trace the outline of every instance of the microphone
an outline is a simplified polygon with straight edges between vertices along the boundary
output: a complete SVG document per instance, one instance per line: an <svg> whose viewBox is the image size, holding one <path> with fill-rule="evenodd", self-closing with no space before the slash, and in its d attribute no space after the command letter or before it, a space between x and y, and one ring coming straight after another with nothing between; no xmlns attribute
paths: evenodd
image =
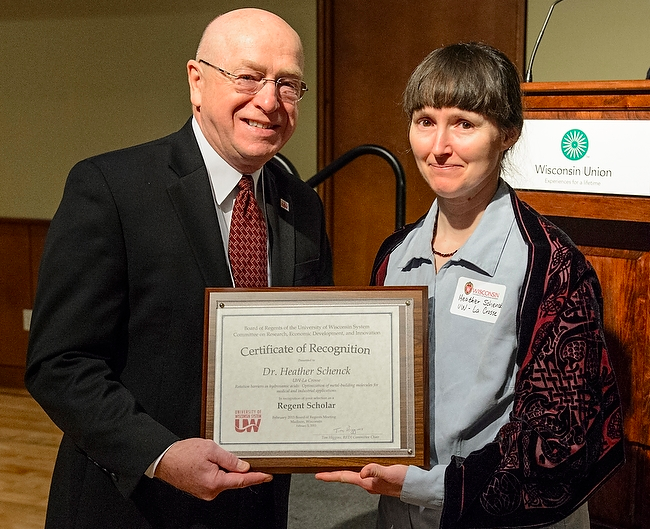
<svg viewBox="0 0 650 529"><path fill-rule="evenodd" d="M542 26L533 49L531 55L527 72L526 71L525 82L532 82L532 69L535 56L545 30L547 26L555 5L559 3L564 0L556 0L550 7L545 20Z"/></svg>

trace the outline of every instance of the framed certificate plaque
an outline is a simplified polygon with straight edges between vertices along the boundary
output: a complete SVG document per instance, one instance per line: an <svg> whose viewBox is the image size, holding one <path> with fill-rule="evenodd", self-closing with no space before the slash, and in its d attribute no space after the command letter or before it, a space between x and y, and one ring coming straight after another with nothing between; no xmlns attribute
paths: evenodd
<svg viewBox="0 0 650 529"><path fill-rule="evenodd" d="M316 288L206 289L203 403L203 435L249 462L254 470L278 473L314 472L339 469L359 469L369 462L428 466L428 311L426 287L383 287L349 288L320 287Z"/></svg>

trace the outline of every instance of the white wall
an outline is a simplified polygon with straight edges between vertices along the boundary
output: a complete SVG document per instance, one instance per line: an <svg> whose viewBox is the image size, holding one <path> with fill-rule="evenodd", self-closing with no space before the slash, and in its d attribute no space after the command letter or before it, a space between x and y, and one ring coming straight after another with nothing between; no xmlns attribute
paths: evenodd
<svg viewBox="0 0 650 529"><path fill-rule="evenodd" d="M0 200L0 217L51 219L60 200L67 173L75 162L91 155L145 141L173 132L182 126L191 113L185 67L187 60L193 57L203 29L216 15L233 8L249 6L249 2L229 0L137 0L66 0L52 4L38 0L0 0ZM316 173L316 0L256 0L255 5L272 11L284 17L302 36L306 54L306 81L311 89L301 102L299 126L294 136L283 150L305 179Z"/></svg>

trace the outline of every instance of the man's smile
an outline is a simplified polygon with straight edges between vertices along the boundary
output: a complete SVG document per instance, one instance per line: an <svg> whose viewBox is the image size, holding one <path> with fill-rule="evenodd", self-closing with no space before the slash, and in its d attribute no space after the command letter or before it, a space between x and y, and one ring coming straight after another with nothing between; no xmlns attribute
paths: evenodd
<svg viewBox="0 0 650 529"><path fill-rule="evenodd" d="M274 127L272 124L266 124L256 121L248 119L244 119L245 122L250 126L257 128L266 129L270 129Z"/></svg>

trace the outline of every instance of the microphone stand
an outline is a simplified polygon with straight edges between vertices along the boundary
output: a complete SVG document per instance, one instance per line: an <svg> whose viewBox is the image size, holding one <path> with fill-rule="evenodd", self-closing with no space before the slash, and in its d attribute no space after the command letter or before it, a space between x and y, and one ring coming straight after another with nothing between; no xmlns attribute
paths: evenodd
<svg viewBox="0 0 650 529"><path fill-rule="evenodd" d="M555 5L559 3L564 0L556 0L550 7L535 44L530 58L529 65L525 78L525 82L532 82L532 68L535 56L543 35L552 13Z"/></svg>

